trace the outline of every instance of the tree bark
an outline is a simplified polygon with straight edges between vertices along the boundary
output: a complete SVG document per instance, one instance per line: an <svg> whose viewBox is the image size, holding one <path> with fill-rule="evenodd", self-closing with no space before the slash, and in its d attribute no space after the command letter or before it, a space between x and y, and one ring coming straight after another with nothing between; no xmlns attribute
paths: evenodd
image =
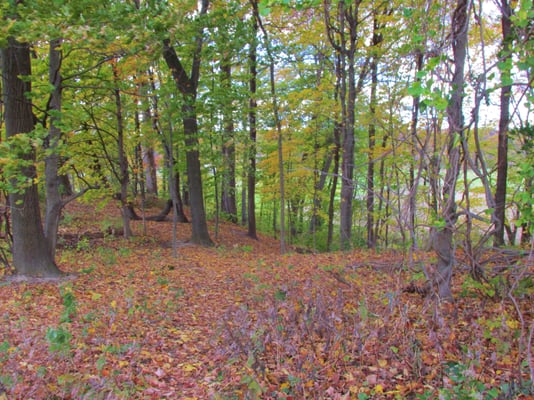
<svg viewBox="0 0 534 400"><path fill-rule="evenodd" d="M13 264L16 274L35 277L55 277L60 276L61 272L56 265L44 233L39 205L38 187L34 182L36 171L34 166L35 154L32 149L28 152L13 148L13 152L19 152L21 160L28 161L29 165L22 168L20 173L27 186L9 194L9 199L12 209L11 213L13 238ZM28 95L31 91L31 84L28 78L31 74L31 61L29 44L17 42L13 37L7 39L7 47L1 51L5 125L6 135L8 139L31 132L34 128L34 121L31 101ZM16 186L16 182L12 179L12 183Z"/></svg>
<svg viewBox="0 0 534 400"><path fill-rule="evenodd" d="M356 96L362 90L364 79L367 74L369 58L367 57L360 70L357 85L355 72L356 58L356 45L359 34L361 0L347 3L343 1L338 2L336 18L337 26L332 25L330 2L324 2L325 23L327 27L327 34L330 42L339 57L339 66L336 70L340 84L339 97L341 105L341 127L342 131L341 144L341 184L340 207L340 247L344 250L351 248L352 216L352 206L354 191L354 158L355 136L354 128Z"/></svg>
<svg viewBox="0 0 534 400"><path fill-rule="evenodd" d="M157 170L155 159L155 153L154 148L150 146L151 147L143 147L143 161L145 165L145 178L146 192L153 195L158 195Z"/></svg>
<svg viewBox="0 0 534 400"><path fill-rule="evenodd" d="M58 174L60 157L57 151L61 135L61 130L57 127L57 123L61 109L61 102L62 80L60 70L62 56L59 48L61 44L61 40L50 40L49 59L49 82L53 88L50 98L48 109L51 111L49 133L47 142L48 146L48 154L45 160L46 205L45 218L45 235L47 239L52 258L55 258L55 253L57 241L57 235L61 213L63 206L60 190L60 182Z"/></svg>
<svg viewBox="0 0 534 400"><path fill-rule="evenodd" d="M411 152L412 160L410 164L409 177L409 181L410 189L408 203L409 207L408 216L408 226L410 238L410 249L409 256L411 262L413 257L413 253L417 248L417 239L415 229L416 219L417 197L418 184L421 168L420 168L416 179L415 171L416 163L416 151L418 142L417 135L420 104L420 94L413 97L411 122L410 127ZM419 74L423 66L424 56L421 49L416 49L415 56L415 82L420 82L421 80Z"/></svg>
<svg viewBox="0 0 534 400"><path fill-rule="evenodd" d="M341 143L340 144L341 136L341 124L337 122L334 122L333 137L334 135L333 163L334 161L332 176L329 199L328 212L327 246L326 247L327 251L331 250L333 239L334 211L335 199L337 191L340 161Z"/></svg>
<svg viewBox="0 0 534 400"><path fill-rule="evenodd" d="M459 175L461 141L459 137L463 136L464 120L462 109L464 90L464 70L466 55L468 24L468 16L469 0L458 0L452 19L452 45L454 64L453 77L450 86L452 92L447 110L448 122L448 167L443 185L443 200L440 212L442 226L435 231L432 241L432 246L437 256L437 265L432 278L436 294L440 300L452 301L453 297L450 285L454 261L453 235L458 216L455 198L457 180Z"/></svg>
<svg viewBox="0 0 534 400"><path fill-rule="evenodd" d="M376 126L375 122L376 114L377 90L378 82L378 60L374 56L370 66L371 72L371 81L370 108L370 114L371 122L368 129L369 152L368 155L367 182L367 196L366 200L367 214L367 247L370 249L375 248L376 244L376 240L374 228L375 198L374 185L375 163L374 159L375 155L376 135ZM373 36L373 42L375 42L376 32Z"/></svg>
<svg viewBox="0 0 534 400"><path fill-rule="evenodd" d="M257 129L257 102L256 98L257 86L257 42L258 26L256 18L252 18L252 25L251 40L249 52L249 71L250 75L249 82L249 111L248 115L249 125L249 165L247 177L247 204L248 236L257 240L256 217L255 187L256 185L256 151ZM255 13L257 13L258 5L257 0L251 0L251 4Z"/></svg>
<svg viewBox="0 0 534 400"><path fill-rule="evenodd" d="M224 125L222 149L223 162L221 208L222 212L225 214L225 218L234 223L237 223L236 181L235 173L236 165L234 133L233 110L231 104L227 105L223 105L223 111ZM225 56L221 66L222 77L221 84L226 91L230 91L232 82L231 65L229 57Z"/></svg>
<svg viewBox="0 0 534 400"><path fill-rule="evenodd" d="M163 56L171 71L176 84L183 97L182 114L186 148L186 160L189 189L189 195L192 224L192 234L191 241L196 244L212 247L213 243L209 235L205 211L199 150L198 125L195 104L200 73L201 53L203 41L201 30L196 37L196 47L194 51L190 77L186 72L173 47L170 46L170 39L164 39ZM209 0L202 0L201 5L200 15L205 15L209 4Z"/></svg>
<svg viewBox="0 0 534 400"><path fill-rule="evenodd" d="M500 113L498 137L497 170L497 175L495 195L495 206L494 217L496 223L494 237L494 246L504 246L505 218L506 192L508 159L508 128L510 117L510 112L509 108L512 93L510 84L501 88L500 99ZM506 59L511 58L510 49L510 45L512 33L512 25L511 18L512 10L508 0L501 0L501 20L503 43L502 55ZM501 71L502 75L509 72Z"/></svg>
<svg viewBox="0 0 534 400"><path fill-rule="evenodd" d="M119 77L116 65L114 63L112 66L115 86L114 91L116 110L117 132L117 142L119 162L119 173L120 191L121 211L123 223L123 236L127 239L131 237L132 233L130 223L130 215L128 203L128 191L129 179L128 162L125 151L124 134L124 124L122 111L122 103L119 85Z"/></svg>
<svg viewBox="0 0 534 400"><path fill-rule="evenodd" d="M257 7L254 7L254 15L258 22L258 24L262 31L264 39L264 43L269 61L269 76L271 97L275 127L277 134L278 171L279 175L280 205L280 250L281 254L285 254L286 250L286 230L285 226L286 222L285 213L285 181L283 151L283 139L281 122L279 114L278 98L276 91L275 68L275 62L270 43L268 33L262 23L261 18Z"/></svg>

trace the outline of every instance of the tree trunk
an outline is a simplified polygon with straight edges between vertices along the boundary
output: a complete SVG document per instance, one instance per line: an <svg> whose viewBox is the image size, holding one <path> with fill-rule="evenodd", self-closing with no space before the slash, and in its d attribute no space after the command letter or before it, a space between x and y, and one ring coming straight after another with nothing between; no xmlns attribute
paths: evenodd
<svg viewBox="0 0 534 400"><path fill-rule="evenodd" d="M248 236L254 239L258 239L256 229L256 204L255 200L256 172L256 150L257 128L257 102L256 98L257 86L257 42L258 26L256 18L252 18L252 25L251 40L249 52L249 71L250 75L249 82L249 111L248 115L249 125L249 165L247 177L247 202ZM258 6L257 0L250 0L256 14Z"/></svg>
<svg viewBox="0 0 534 400"><path fill-rule="evenodd" d="M20 154L20 158L30 162L30 166L22 168L20 172L22 178L27 182L27 186L9 194L9 201L12 208L11 212L13 239L13 264L16 274L35 277L56 277L62 274L55 263L43 230L39 203L38 188L34 181L36 177L36 171L33 163L35 156L33 151L23 152L18 149L12 149ZM5 125L6 135L8 139L18 135L23 135L30 132L34 129L32 106L30 98L31 88L30 79L25 79L31 75L31 68L30 49L28 43L20 43L10 36L7 41L7 47L1 51Z"/></svg>
<svg viewBox="0 0 534 400"><path fill-rule="evenodd" d="M49 131L47 143L47 155L45 159L46 206L45 217L45 226L44 230L52 257L54 260L57 241L57 235L61 213L63 206L60 190L60 182L58 174L60 158L58 151L59 142L61 138L61 131L57 125L59 117L57 114L61 112L61 102L62 80L60 70L62 55L60 50L61 40L50 40L49 59L49 82L53 89L50 96L49 107L49 111L51 111Z"/></svg>
<svg viewBox="0 0 534 400"><path fill-rule="evenodd" d="M281 122L279 112L278 100L276 91L275 68L275 62L270 43L268 33L262 23L260 14L258 13L257 1L254 1L253 12L259 26L263 34L264 42L265 47L269 61L269 76L271 97L275 127L277 134L278 171L279 175L280 203L280 251L283 255L286 251L286 231L285 226L286 222L285 213L285 185L284 170L283 147L283 139Z"/></svg>
<svg viewBox="0 0 534 400"><path fill-rule="evenodd" d="M458 0L452 19L452 46L454 58L454 67L453 78L450 85L451 89L451 97L447 108L448 124L448 166L443 185L443 200L440 212L440 221L443 225L436 230L432 239L432 246L437 256L437 265L432 278L433 284L439 299L449 301L453 298L450 285L454 260L453 235L458 217L455 198L456 186L459 174L461 140L457 139L463 135L464 119L462 112L462 107L464 91L464 70L466 54L469 0Z"/></svg>
<svg viewBox="0 0 534 400"><path fill-rule="evenodd" d="M340 142L341 132L341 126L338 122L334 122L334 127L333 131L334 141L333 157L334 163L332 174L332 179L331 183L329 200L328 211L328 222L327 243L326 250L330 251L333 241L334 208L337 189L339 172L340 156L341 146Z"/></svg>
<svg viewBox="0 0 534 400"><path fill-rule="evenodd" d="M201 52L203 41L202 27L195 38L196 46L194 51L190 77L186 72L174 49L170 45L170 39L164 39L163 55L168 67L171 71L177 87L183 97L183 103L182 107L184 132L186 148L186 160L188 179L190 205L192 224L192 242L205 246L212 246L213 243L209 235L205 211L203 193L201 169L199 151L198 125L195 104L200 73L201 58ZM200 15L205 15L209 4L208 0L202 0L201 5Z"/></svg>
<svg viewBox="0 0 534 400"><path fill-rule="evenodd" d="M343 36L343 42L342 70L344 75L341 86L342 110L342 130L341 147L342 151L341 164L340 229L340 246L342 250L346 250L351 247L352 215L354 187L353 183L354 171L354 144L355 99L356 95L355 86L354 68L355 56L355 43L356 37L351 24L349 36L351 37L348 50L346 47L346 40ZM342 32L345 28L344 23L344 17L345 11L343 6L340 10L339 15L342 20Z"/></svg>
<svg viewBox="0 0 534 400"><path fill-rule="evenodd" d="M498 138L497 171L497 175L495 195L495 206L494 217L496 223L494 237L494 246L504 246L505 219L506 193L508 158L508 126L510 118L509 108L511 97L511 85L506 85L501 88L500 101L500 114ZM503 41L503 47L502 51L504 59L508 59L511 57L510 50L510 46L512 38L512 25L511 18L512 10L508 0L501 0L501 21ZM501 71L501 74L509 76L510 71Z"/></svg>
<svg viewBox="0 0 534 400"><path fill-rule="evenodd" d="M410 164L409 177L409 185L410 189L408 203L409 208L408 215L408 226L410 237L410 249L409 253L410 261L410 265L412 265L413 253L417 248L417 239L415 230L417 201L418 179L420 175L420 168L416 179L415 171L416 163L416 152L418 140L417 139L417 132L419 116L420 102L420 95L413 96L411 125L410 128L411 150L412 160ZM416 49L415 58L415 82L420 82L421 80L419 74L423 67L424 55L420 49Z"/></svg>
<svg viewBox="0 0 534 400"><path fill-rule="evenodd" d="M205 246L212 246L213 243L209 235L205 211L200 160L198 134L198 126L194 104L194 97L184 99L186 103L182 106L184 130L186 150L186 161L189 187L190 207L192 223L192 236L191 240L193 243Z"/></svg>
<svg viewBox="0 0 534 400"><path fill-rule="evenodd" d="M367 213L367 247L370 249L375 248L376 244L376 240L374 228L375 199L374 184L375 162L376 128L375 120L376 116L377 89L378 83L378 61L374 56L370 66L371 72L371 81L370 108L370 116L371 122L368 129L369 150L368 155L367 182L367 197L366 201ZM376 32L373 36L373 43L375 40Z"/></svg>
<svg viewBox="0 0 534 400"><path fill-rule="evenodd" d="M153 147L144 147L143 150L143 159L145 166L145 177L146 193L158 196L157 170L155 159L155 152Z"/></svg>
<svg viewBox="0 0 534 400"><path fill-rule="evenodd" d="M323 220L320 215L321 206L322 202L321 203L320 193L322 193L326 184L328 173L330 169L333 159L333 154L331 153L326 155L322 168L314 174L315 178L314 177L315 185L314 183L313 206L313 210L309 224L309 228L308 230L310 234L315 234L318 229L320 228L323 223ZM317 179L317 174L319 176Z"/></svg>
<svg viewBox="0 0 534 400"><path fill-rule="evenodd" d="M351 2L339 1L335 20L337 26L333 25L330 10L331 6L330 2L324 2L325 21L327 28L327 33L330 43L336 51L338 58L336 68L339 84L339 98L341 105L341 125L342 129L341 148L342 152L341 159L341 184L340 207L340 247L345 250L351 247L352 215L352 206L354 190L354 158L355 136L354 131L356 95L362 90L364 79L367 74L369 60L368 56L362 65L358 78L358 85L356 85L356 77L355 73L357 41L359 36L360 15L360 8L361 0Z"/></svg>
<svg viewBox="0 0 534 400"><path fill-rule="evenodd" d="M223 163L221 209L227 219L233 223L237 223L236 181L235 172L236 167L233 110L231 104L227 105L223 105L223 111L224 125L222 151ZM221 65L221 69L222 75L221 84L226 91L231 91L231 81L232 77L230 60L226 56L224 61Z"/></svg>
<svg viewBox="0 0 534 400"><path fill-rule="evenodd" d="M128 201L128 190L129 180L128 161L125 151L124 134L121 93L120 94L119 81L119 77L116 65L114 63L112 66L115 86L114 91L116 110L117 132L117 141L119 164L120 199L121 203L121 211L123 223L123 235L125 239L131 238L132 234L130 223L130 215Z"/></svg>

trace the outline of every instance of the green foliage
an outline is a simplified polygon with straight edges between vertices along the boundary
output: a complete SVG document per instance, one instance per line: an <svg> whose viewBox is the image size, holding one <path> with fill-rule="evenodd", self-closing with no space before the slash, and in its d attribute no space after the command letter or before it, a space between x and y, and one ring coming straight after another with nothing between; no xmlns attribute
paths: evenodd
<svg viewBox="0 0 534 400"><path fill-rule="evenodd" d="M97 249L97 253L99 256L103 264L109 266L115 265L117 262L117 255L115 250L108 247L100 246Z"/></svg>
<svg viewBox="0 0 534 400"><path fill-rule="evenodd" d="M462 296L471 297L485 296L491 298L503 298L507 295L508 287L505 277L501 275L497 275L486 280L482 281L475 279L470 275L467 275L462 284Z"/></svg>
<svg viewBox="0 0 534 400"><path fill-rule="evenodd" d="M55 328L48 328L45 336L49 344L49 350L52 352L58 353L64 356L69 355L71 350L71 345L72 335L67 329L62 326Z"/></svg>
<svg viewBox="0 0 534 400"><path fill-rule="evenodd" d="M0 362L6 361L9 357L10 349L11 347L9 343L10 342L4 341L1 343L0 344Z"/></svg>
<svg viewBox="0 0 534 400"><path fill-rule="evenodd" d="M77 312L76 310L77 306L77 303L71 287L60 287L60 293L63 299L63 311L60 317L60 323L68 322L72 322L72 318L76 316Z"/></svg>
<svg viewBox="0 0 534 400"><path fill-rule="evenodd" d="M60 324L57 328L49 327L47 330L45 337L48 342L50 352L57 353L63 356L69 356L71 352L71 347L72 335L68 329L68 324L72 322L72 318L76 316L77 312L77 303L71 286L65 286L60 288L60 292L63 302L63 309L59 319Z"/></svg>
<svg viewBox="0 0 534 400"><path fill-rule="evenodd" d="M532 162L534 155L534 125L527 124L516 129L511 130L510 135L520 142L522 156L519 161L519 175L522 180L522 185L515 195L515 199L519 210L519 216L517 220L517 225L522 225L531 233L533 233L534 225L534 165Z"/></svg>
<svg viewBox="0 0 534 400"><path fill-rule="evenodd" d="M0 189L4 190L10 193L23 193L27 188L37 182L33 172L35 165L30 155L35 151L34 147L38 145L33 134L19 133L0 143L0 167L2 171L2 175L4 179L0 180Z"/></svg>
<svg viewBox="0 0 534 400"><path fill-rule="evenodd" d="M474 378L472 378L468 371L468 366L457 362L447 362L445 368L444 374L451 382L450 388L444 388L439 390L439 395L441 399L448 400L478 398L488 400L497 399L501 391L496 388L489 388L482 382Z"/></svg>

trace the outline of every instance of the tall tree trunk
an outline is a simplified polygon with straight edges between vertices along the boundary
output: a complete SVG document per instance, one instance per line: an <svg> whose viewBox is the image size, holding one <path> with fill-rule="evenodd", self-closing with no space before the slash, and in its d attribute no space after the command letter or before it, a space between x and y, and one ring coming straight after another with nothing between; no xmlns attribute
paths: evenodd
<svg viewBox="0 0 534 400"><path fill-rule="evenodd" d="M337 26L333 25L331 14L331 3L324 1L324 11L328 37L339 58L339 66L336 70L340 84L339 97L341 105L342 136L341 141L341 184L340 207L340 248L345 249L351 248L352 214L352 208L354 189L354 158L355 136L354 130L356 97L363 87L363 83L368 71L369 60L368 56L360 70L357 86L355 73L356 57L356 44L359 36L360 14L360 5L362 0L347 3L342 0L337 3L337 12L335 21Z"/></svg>
<svg viewBox="0 0 534 400"><path fill-rule="evenodd" d="M256 151L257 129L257 102L256 98L257 88L257 46L258 24L256 18L252 18L252 25L251 40L249 52L249 70L250 75L249 82L249 111L248 115L249 125L249 163L247 179L247 194L248 236L254 239L258 239L256 229L256 204L255 200L256 172ZM254 15L258 12L258 4L257 0L251 0Z"/></svg>
<svg viewBox="0 0 534 400"><path fill-rule="evenodd" d="M511 98L511 85L506 85L501 88L500 99L500 113L498 139L497 170L497 175L495 195L495 206L494 217L496 223L494 237L494 246L504 246L505 219L506 193L508 158L508 128L510 117L509 107ZM510 48L512 37L512 25L511 18L512 10L508 0L500 0L501 12L501 20L503 44L502 55L505 60L511 58L511 53ZM500 73L509 77L510 71L502 71Z"/></svg>
<svg viewBox="0 0 534 400"><path fill-rule="evenodd" d="M203 42L202 27L195 37L196 45L193 56L190 77L186 72L174 48L170 46L170 39L164 39L163 56L172 74L178 89L184 98L182 107L184 132L186 148L186 159L192 227L192 242L205 246L212 246L213 242L209 235L204 204L200 158L199 150L198 123L195 105L201 65L201 53ZM206 15L209 4L209 0L202 0L199 15Z"/></svg>
<svg viewBox="0 0 534 400"><path fill-rule="evenodd" d="M333 239L334 211L335 199L337 191L339 171L340 158L341 146L341 126L338 122L334 122L334 128L333 132L334 140L333 159L334 163L333 167L328 209L328 220L327 243L326 248L328 252L332 247Z"/></svg>
<svg viewBox="0 0 534 400"><path fill-rule="evenodd" d="M254 15L263 34L264 43L269 61L269 74L271 98L273 110L273 115L275 122L275 127L277 134L278 170L279 174L280 202L280 251L283 255L286 251L286 242L285 225L286 221L285 214L285 185L284 170L283 147L283 139L281 123L279 112L278 99L276 90L275 71L275 62L272 50L268 33L262 23L257 5L253 7Z"/></svg>
<svg viewBox="0 0 534 400"><path fill-rule="evenodd" d="M212 246L213 243L209 235L205 211L200 160L198 134L198 128L193 98L189 98L182 107L186 150L186 160L191 213L192 223L192 242L198 244L205 246Z"/></svg>
<svg viewBox="0 0 534 400"><path fill-rule="evenodd" d="M163 184L168 184L171 200L173 204L173 210L175 214L177 222L184 223L189 222L185 214L184 205L180 191L180 175L174 166L176 165L174 155L173 140L173 120L169 118L168 128L169 132L169 137L163 133L160 125L158 99L157 95L152 95L152 111L146 111L147 117L151 119L152 126L153 130L157 132L163 143L165 164L168 172L167 180L163 180ZM150 166L150 173L145 172L147 177L152 174L154 174L153 180L156 192L152 194L157 194L157 186L155 156L153 147L149 147L145 149L145 158L149 159L148 164L153 164L153 168ZM150 71L149 76L153 92L156 90L156 85L152 71Z"/></svg>
<svg viewBox="0 0 534 400"><path fill-rule="evenodd" d="M440 212L440 218L443 225L436 230L432 242L432 246L437 256L437 266L432 278L438 299L450 301L453 297L450 285L454 261L453 235L458 216L455 198L457 181L459 177L461 140L458 139L463 135L464 121L462 110L464 91L464 71L467 41L469 0L458 0L452 19L452 45L454 64L453 78L450 85L451 89L451 97L447 108L448 124L448 166L443 185L443 199Z"/></svg>
<svg viewBox="0 0 534 400"><path fill-rule="evenodd" d="M378 61L380 57L380 50L379 45L383 40L383 36L380 30L382 25L378 18L377 11L373 15L373 26L372 47L373 57L370 65L371 79L370 112L371 121L368 128L369 150L367 178L367 248L376 248L378 224L375 231L374 221L375 207L375 190L374 186L375 162L374 160L375 156L374 152L376 141L376 113L377 99L378 77ZM381 170L383 166L383 161L382 159Z"/></svg>
<svg viewBox="0 0 534 400"><path fill-rule="evenodd" d="M409 178L409 183L410 189L408 203L409 210L408 213L408 226L410 238L410 249L409 253L410 261L410 265L412 265L413 257L413 251L417 249L417 239L415 230L417 201L418 179L420 175L420 168L416 179L415 171L416 165L416 156L418 153L416 150L418 146L417 133L419 116L420 102L420 95L413 96L411 125L410 128L411 151L412 159L410 163ZM423 53L420 49L416 49L415 58L415 82L420 82L421 80L419 74L423 66L424 57ZM423 158L419 157L421 161L418 162L422 163Z"/></svg>
<svg viewBox="0 0 534 400"><path fill-rule="evenodd" d="M371 70L371 81L370 108L370 114L371 122L368 129L369 150L368 157L367 180L367 197L366 201L367 215L367 247L371 249L376 247L376 240L374 228L375 196L374 182L375 164L374 160L375 156L376 132L376 126L375 122L376 114L377 89L378 83L378 62L376 57L373 57L370 68Z"/></svg>
<svg viewBox="0 0 534 400"><path fill-rule="evenodd" d="M60 190L60 182L58 174L60 159L58 152L58 148L61 137L61 131L57 124L61 110L61 102L62 80L60 70L62 55L60 50L61 40L50 40L49 59L49 82L53 89L51 94L48 108L51 112L48 138L47 142L48 148L47 155L45 159L46 206L44 231L48 242L52 258L55 258L55 253L57 241L57 235L61 213L63 206Z"/></svg>
<svg viewBox="0 0 534 400"><path fill-rule="evenodd" d="M233 114L233 110L230 101L228 105L223 105L223 111L224 125L222 150L223 162L222 184L221 205L221 209L227 219L234 223L237 223L236 181L235 172L236 167L235 146ZM231 91L231 65L229 57L225 56L225 58L221 65L222 78L221 79L221 84L226 91Z"/></svg>
<svg viewBox="0 0 534 400"><path fill-rule="evenodd" d="M11 209L13 240L13 265L17 275L44 277L57 277L62 273L56 265L44 233L39 205L38 187L34 182L36 171L34 166L35 156L34 151L24 152L19 149L12 149L20 154L20 159L28 161L30 165L22 168L20 172L21 176L27 183L26 187L8 194ZM34 122L30 97L31 89L31 83L27 78L31 76L31 66L30 49L28 43L19 43L14 38L8 37L6 47L1 52L5 126L7 139L31 132L34 128Z"/></svg>
<svg viewBox="0 0 534 400"><path fill-rule="evenodd" d="M116 110L117 132L117 141L119 164L120 199L121 203L121 210L123 225L123 236L127 239L131 237L132 233L130 223L130 212L128 204L128 190L129 180L128 161L125 150L124 135L124 125L121 95L119 85L119 75L115 62L112 66L115 86L114 91Z"/></svg>
<svg viewBox="0 0 534 400"><path fill-rule="evenodd" d="M351 246L352 220L352 215L354 187L353 183L354 171L354 153L355 139L354 132L355 110L355 99L356 95L355 86L355 71L354 67L355 57L355 39L356 35L352 32L353 26L349 24L350 28L349 38L355 37L349 41L349 49L344 43L344 52L347 57L343 57L343 70L346 75L342 82L342 87L343 109L342 114L343 126L341 144L342 142L341 175L341 193L340 216L340 246L342 250L348 250ZM340 16L345 14L344 5L340 11ZM345 29L343 22L342 29ZM345 17L341 17L343 21Z"/></svg>
<svg viewBox="0 0 534 400"><path fill-rule="evenodd" d="M325 158L319 161L319 156L322 155L321 148L328 147L329 142L323 143L319 141L320 131L318 121L318 115L313 115L312 118L315 122L317 128L314 133L314 181L312 214L310 219L308 232L312 235L313 241L313 248L316 249L316 232L322 225L324 219L321 217L320 212L322 208L322 193L326 184L329 170L332 163L332 153L328 153ZM318 50L314 57L317 68L316 77L316 86L320 87L325 67L325 57L323 53ZM319 163L322 162L322 166L319 170Z"/></svg>

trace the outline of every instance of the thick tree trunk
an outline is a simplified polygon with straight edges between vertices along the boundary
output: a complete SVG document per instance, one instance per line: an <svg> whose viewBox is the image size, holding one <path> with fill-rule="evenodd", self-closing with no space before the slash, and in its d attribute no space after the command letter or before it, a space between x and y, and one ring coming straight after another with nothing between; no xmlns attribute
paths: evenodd
<svg viewBox="0 0 534 400"><path fill-rule="evenodd" d="M168 67L171 71L177 87L183 97L183 103L182 107L184 132L186 148L186 160L188 179L189 199L192 223L192 242L205 246L212 246L213 242L209 236L204 203L199 149L198 126L195 104L198 84L200 75L201 53L203 41L203 33L200 29L195 39L196 47L194 51L190 77L186 72L173 47L171 47L169 38L164 40L163 55ZM209 0L201 0L199 15L205 15L209 4Z"/></svg>
<svg viewBox="0 0 534 400"><path fill-rule="evenodd" d="M462 108L464 89L464 70L466 55L469 0L458 0L452 19L452 46L454 58L454 67L453 78L451 82L451 96L447 110L449 130L448 135L448 167L443 185L443 200L440 212L441 221L443 225L437 229L432 240L432 246L437 256L437 265L432 278L433 284L439 299L449 301L453 298L450 284L451 280L454 261L453 235L458 215L455 198L457 181L459 177L461 140L457 139L463 135L464 123Z"/></svg>
<svg viewBox="0 0 534 400"><path fill-rule="evenodd" d="M202 183L200 159L199 151L198 130L195 107L193 98L185 99L186 103L182 106L185 141L186 149L186 160L189 188L190 207L192 223L192 242L198 244L205 246L212 246L213 243L209 235L206 218Z"/></svg>
<svg viewBox="0 0 534 400"><path fill-rule="evenodd" d="M43 230L39 204L38 187L33 182L36 177L36 168L32 164L19 172L28 183L26 187L9 195L9 200L12 208L11 212L13 239L13 264L16 274L35 277L56 277L62 274L55 263ZM31 85L29 80L24 78L31 76L31 68L30 49L28 43L20 43L12 38L8 38L6 48L1 51L5 125L6 135L8 139L17 135L31 132L34 128L31 99L28 95L31 91ZM20 158L30 162L35 159L35 154L13 149L13 152L20 152Z"/></svg>
<svg viewBox="0 0 534 400"><path fill-rule="evenodd" d="M506 85L501 88L500 101L500 114L498 138L497 171L497 175L495 195L495 210L494 215L496 223L494 237L494 246L500 246L504 245L505 220L506 193L508 158L508 128L510 117L509 107L511 98L511 85ZM503 41L503 56L507 59L511 58L510 49L510 45L512 33L512 25L511 18L512 10L508 0L501 0L501 21ZM501 71L504 74L508 72Z"/></svg>
<svg viewBox="0 0 534 400"><path fill-rule="evenodd" d="M63 206L60 190L60 182L58 174L60 158L57 150L61 136L61 132L57 125L58 117L57 113L61 113L61 89L62 83L60 71L61 61L62 56L59 47L61 44L61 40L51 40L49 54L49 82L54 89L51 94L49 105L49 110L51 111L48 141L48 155L45 160L46 203L45 222L45 235L47 239L52 258L55 258L55 253L57 241L57 235L61 213Z"/></svg>

